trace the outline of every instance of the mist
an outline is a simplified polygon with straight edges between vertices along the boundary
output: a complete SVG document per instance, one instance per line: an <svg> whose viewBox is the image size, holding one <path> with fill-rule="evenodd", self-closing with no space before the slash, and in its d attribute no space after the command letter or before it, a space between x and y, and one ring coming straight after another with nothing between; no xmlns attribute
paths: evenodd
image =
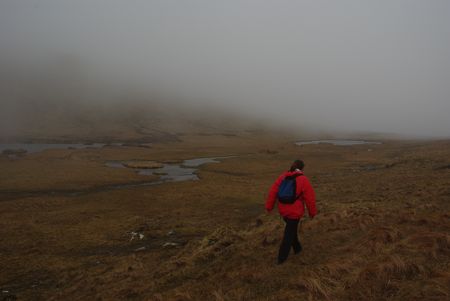
<svg viewBox="0 0 450 301"><path fill-rule="evenodd" d="M24 109L39 114L40 102L68 106L96 103L99 109L108 105L131 105L136 102L153 104L162 101L175 107L181 106L214 111L232 112L270 124L331 131L392 133L416 137L450 137L450 1L386 1L101 1L25 1L3 0L0 4L0 114L2 134L22 123Z"/></svg>

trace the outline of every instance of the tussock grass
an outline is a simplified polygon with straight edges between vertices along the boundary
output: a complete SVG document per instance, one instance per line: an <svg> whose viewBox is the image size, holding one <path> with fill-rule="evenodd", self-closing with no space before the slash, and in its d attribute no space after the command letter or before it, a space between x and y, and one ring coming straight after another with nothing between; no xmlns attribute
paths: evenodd
<svg viewBox="0 0 450 301"><path fill-rule="evenodd" d="M358 267L358 265L362 263L362 258L355 256L353 258L347 259L343 259L335 260L324 265L318 268L321 273L333 278L337 279L341 278L346 275L348 275L355 271Z"/></svg>
<svg viewBox="0 0 450 301"><path fill-rule="evenodd" d="M375 147L373 153L364 148L339 148L321 145L301 148L301 155L308 163L308 174L317 192L319 213L314 220L304 219L298 234L304 250L299 254L290 256L282 266L275 265L284 223L276 214L262 215L266 190L280 170L299 154L299 149L287 143L281 151L279 144L265 140L264 146L229 137L207 146L194 143L175 146L172 150L165 146L132 150L125 154L114 149L92 150L89 154L99 154L101 158L127 160L135 159L160 161L185 157L223 155L224 147L231 153L248 153L250 148L256 153L240 158L228 159L220 164L221 173L207 171L217 169L219 165L206 166L199 171L200 181L174 183L74 197L38 197L0 203L0 244L3 250L0 254L0 285L12 283L19 300L170 300L370 300L448 300L450 283L449 231L450 227L448 193L449 174L443 170L437 171L426 161L421 161L420 173L408 164L367 172L354 172L350 165L374 164L394 158L398 161L437 156L436 160L447 160L450 155L450 142L418 147L391 142ZM148 248L138 253L129 241L129 233L139 227L145 222L145 239L138 241ZM88 174L102 162L81 163L77 175L96 177L110 169ZM178 247L162 248L162 243L178 239L184 243ZM258 149L280 149L278 154L258 153ZM7 163L6 175L12 169L26 167L25 163L15 167ZM39 286L32 288L35 279L43 280ZM48 278L43 277L42 267L46 267ZM124 179L127 174L119 174L116 179Z"/></svg>
<svg viewBox="0 0 450 301"><path fill-rule="evenodd" d="M373 253L377 253L382 251L386 246L391 245L401 239L401 235L399 231L393 228L389 227L378 227L369 231L362 240L358 244L359 249L367 250Z"/></svg>
<svg viewBox="0 0 450 301"><path fill-rule="evenodd" d="M409 247L409 248L413 248L420 252L431 254L433 258L437 258L439 254L440 255L450 256L450 235L446 233L428 232L421 232L423 233L418 233L411 236L406 240L405 245Z"/></svg>
<svg viewBox="0 0 450 301"><path fill-rule="evenodd" d="M386 257L378 262L374 262L370 265L363 269L360 273L358 277L358 281L369 281L375 279L386 281L393 278L398 279L408 279L413 278L425 272L425 268L423 266L411 261L409 261L399 256L394 254Z"/></svg>
<svg viewBox="0 0 450 301"><path fill-rule="evenodd" d="M310 273L304 276L300 276L297 281L297 285L299 289L305 290L308 294L309 298L314 300L318 299L331 300L331 292L337 285L337 281L333 280L333 279L322 276L316 273Z"/></svg>
<svg viewBox="0 0 450 301"><path fill-rule="evenodd" d="M336 187L359 179L349 176L340 178L332 177L336 182L327 187L320 186L318 194L324 193L326 201L319 203L322 211L315 219L302 221L299 233L304 249L300 255L292 256L281 266L276 266L275 261L284 223L274 216L259 216L257 222L251 221L241 229L217 227L201 240L187 246L174 258L186 264L173 267L172 273L185 281L180 287L189 288L193 299L224 300L426 300L442 300L448 297L449 274L441 270L449 264L449 240L448 235L449 219L441 214L438 222L431 213L436 213L438 204L446 208L442 199L437 199L433 206L415 206L421 202L414 199L407 207L402 200L409 200L417 185L417 177L406 178L397 186L389 182L396 181L398 172L409 173L406 165L387 170L393 174L386 180L380 175L360 186ZM352 199L341 202L336 201L335 194L343 191L351 191ZM389 186L389 195L380 195L379 185ZM169 298L174 297L174 290L168 290L164 295ZM421 193L431 194L423 185Z"/></svg>

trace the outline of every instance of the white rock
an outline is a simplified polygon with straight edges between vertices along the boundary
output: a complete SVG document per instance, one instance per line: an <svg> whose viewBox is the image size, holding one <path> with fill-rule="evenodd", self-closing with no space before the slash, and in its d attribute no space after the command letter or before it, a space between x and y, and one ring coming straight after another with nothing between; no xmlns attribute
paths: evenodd
<svg viewBox="0 0 450 301"><path fill-rule="evenodd" d="M164 247L174 247L179 246L179 244L174 242L167 242L162 245Z"/></svg>

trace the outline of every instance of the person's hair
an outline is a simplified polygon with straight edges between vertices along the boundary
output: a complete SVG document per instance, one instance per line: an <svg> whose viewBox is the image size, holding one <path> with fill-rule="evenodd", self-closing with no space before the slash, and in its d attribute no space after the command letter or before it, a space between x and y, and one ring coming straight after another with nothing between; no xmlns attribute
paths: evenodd
<svg viewBox="0 0 450 301"><path fill-rule="evenodd" d="M292 172L296 170L296 169L303 170L303 169L305 165L303 161L301 160L295 160L292 164L290 168L291 173Z"/></svg>

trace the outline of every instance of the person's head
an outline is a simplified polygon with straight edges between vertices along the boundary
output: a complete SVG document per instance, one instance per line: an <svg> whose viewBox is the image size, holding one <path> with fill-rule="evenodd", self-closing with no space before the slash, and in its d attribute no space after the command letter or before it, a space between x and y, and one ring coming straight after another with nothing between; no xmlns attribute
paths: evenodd
<svg viewBox="0 0 450 301"><path fill-rule="evenodd" d="M303 169L305 165L303 161L301 160L295 160L292 164L290 168L291 173L292 172L296 170L296 169L303 170Z"/></svg>

